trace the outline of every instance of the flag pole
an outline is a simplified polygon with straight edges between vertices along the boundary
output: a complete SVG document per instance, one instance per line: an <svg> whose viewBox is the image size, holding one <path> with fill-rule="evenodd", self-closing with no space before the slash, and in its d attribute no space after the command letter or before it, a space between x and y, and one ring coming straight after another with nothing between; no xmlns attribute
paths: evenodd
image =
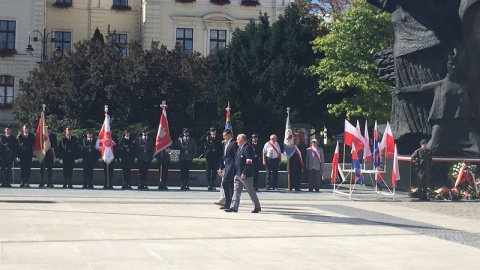
<svg viewBox="0 0 480 270"><path fill-rule="evenodd" d="M109 184L109 165L107 162L106 171L107 169L106 174L106 183L107 189L110 185ZM104 108L105 114L108 114L108 105L104 105Z"/></svg>
<svg viewBox="0 0 480 270"><path fill-rule="evenodd" d="M288 190L291 191L291 183L290 166L290 157L289 159L287 155L287 176ZM290 107L287 107L287 117L289 118Z"/></svg>
<svg viewBox="0 0 480 270"><path fill-rule="evenodd" d="M45 163L46 157L46 153L45 151L45 156L43 161L42 162L41 167L42 165L41 174L41 185L43 185L44 176L46 168ZM48 134L43 134L42 138L40 140L42 149L44 149L44 145L43 136L48 136ZM46 104L42 104L42 114L44 115L46 107ZM43 116L42 125L45 125L45 123L43 123L44 118ZM43 132L43 126L42 128L42 134ZM38 137L38 134L37 135Z"/></svg>
<svg viewBox="0 0 480 270"><path fill-rule="evenodd" d="M162 187L162 173L163 165L164 164L160 163L159 170L159 187ZM162 110L161 109L161 114L162 116L163 112L167 106L165 100L162 100L162 104L160 106ZM162 151L164 151L163 149ZM159 154L160 156L160 153Z"/></svg>

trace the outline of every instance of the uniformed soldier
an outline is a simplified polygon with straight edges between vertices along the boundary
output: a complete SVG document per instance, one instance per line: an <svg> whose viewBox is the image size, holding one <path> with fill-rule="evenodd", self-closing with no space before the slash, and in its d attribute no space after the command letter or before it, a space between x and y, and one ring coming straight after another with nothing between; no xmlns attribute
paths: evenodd
<svg viewBox="0 0 480 270"><path fill-rule="evenodd" d="M58 144L56 136L56 134L52 133L52 128L49 126L47 126L48 133L49 139L51 146L49 150L46 153L44 160L40 166L41 177L41 181L39 187L44 187L44 174L46 169L47 171L47 187L49 188L53 188L54 186L52 182L52 171L55 160L55 148L56 150Z"/></svg>
<svg viewBox="0 0 480 270"><path fill-rule="evenodd" d="M72 184L73 170L74 164L77 157L78 152L77 141L78 141L76 137L72 135L72 129L68 126L65 131L65 135L60 141L59 149L61 154L61 158L60 162L63 164L64 182L63 188L69 188L69 189L73 188Z"/></svg>
<svg viewBox="0 0 480 270"><path fill-rule="evenodd" d="M421 147L414 152L411 157L411 162L415 165L417 173L418 186L419 200L424 201L429 200L427 193L429 184L430 170L432 162L432 151L426 148L427 144L426 140L422 139L420 142Z"/></svg>
<svg viewBox="0 0 480 270"><path fill-rule="evenodd" d="M35 135L29 132L29 126L25 124L22 128L22 133L18 135L17 139L18 141L18 156L20 160L21 176L21 182L20 187L30 187L29 182L31 171L33 155L33 149L35 141Z"/></svg>
<svg viewBox="0 0 480 270"><path fill-rule="evenodd" d="M121 161L123 184L122 189L132 189L130 182L131 170L134 163L135 157L135 149L134 138L130 134L130 130L126 129L119 143L119 146Z"/></svg>
<svg viewBox="0 0 480 270"><path fill-rule="evenodd" d="M249 143L253 153L253 163L254 167L253 184L255 191L258 191L258 183L259 171L262 165L262 159L261 161L263 147L258 141L258 134L254 133L255 134L252 134L251 140Z"/></svg>
<svg viewBox="0 0 480 270"><path fill-rule="evenodd" d="M188 185L189 177L190 166L195 155L197 151L197 146L194 139L189 137L189 129L185 127L182 131L183 135L176 140L176 146L180 151L179 159L180 167L180 171L182 184L181 189L185 191L190 190Z"/></svg>
<svg viewBox="0 0 480 270"><path fill-rule="evenodd" d="M1 187L12 187L11 183L12 181L12 169L13 163L17 155L17 145L18 141L15 137L11 135L11 129L9 125L6 125L4 130L5 134L1 135L0 138L1 145L0 146L0 155L1 159L0 161L2 177L2 182Z"/></svg>
<svg viewBox="0 0 480 270"><path fill-rule="evenodd" d="M96 143L97 139L94 137L92 129L88 129L85 135L78 141L80 157L83 159L83 174L84 184L82 188L87 189L87 188L94 189L93 182L93 177L95 165L97 164L99 157L99 152L95 148Z"/></svg>
<svg viewBox="0 0 480 270"><path fill-rule="evenodd" d="M148 132L147 128L142 128L142 134L138 137L137 137L135 142L135 146L137 150L137 159L139 170L139 184L138 189L140 190L144 189L148 189L146 184L148 177L148 172L149 166L153 157L154 151L154 142L152 138L148 136Z"/></svg>
<svg viewBox="0 0 480 270"><path fill-rule="evenodd" d="M217 170L219 166L220 161L222 152L222 145L221 140L216 134L216 128L212 126L209 130L209 134L205 138L205 144L204 142L206 165L206 175L208 186L208 190L211 191L216 190L215 183L217 176Z"/></svg>
<svg viewBox="0 0 480 270"><path fill-rule="evenodd" d="M159 165L159 178L161 173L161 181L158 189L161 190L168 190L167 184L169 167L170 167L171 157L170 158L171 149L168 147L158 153L155 157L156 158Z"/></svg>

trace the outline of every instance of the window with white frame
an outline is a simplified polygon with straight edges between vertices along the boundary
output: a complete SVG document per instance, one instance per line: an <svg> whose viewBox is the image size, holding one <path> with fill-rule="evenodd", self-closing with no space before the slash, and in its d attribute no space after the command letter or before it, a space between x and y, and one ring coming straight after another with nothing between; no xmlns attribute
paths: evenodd
<svg viewBox="0 0 480 270"><path fill-rule="evenodd" d="M6 75L2 75L4 76L0 76L0 108L11 108L13 104L14 94L14 77Z"/></svg>
<svg viewBox="0 0 480 270"><path fill-rule="evenodd" d="M128 52L128 39L127 34L115 34L113 38L114 38L114 41L117 45L122 55L122 56L126 57Z"/></svg>
<svg viewBox="0 0 480 270"><path fill-rule="evenodd" d="M2 20L0 20L0 50L3 49L15 49L15 45L16 25L16 21Z"/></svg>
<svg viewBox="0 0 480 270"><path fill-rule="evenodd" d="M176 44L178 44L183 52L190 53L194 52L193 51L193 29L191 28L177 28L176 33Z"/></svg>
<svg viewBox="0 0 480 270"><path fill-rule="evenodd" d="M55 31L55 49L60 51L63 52L69 52L71 49L71 32L63 31Z"/></svg>
<svg viewBox="0 0 480 270"><path fill-rule="evenodd" d="M227 39L227 31L225 30L216 30L212 29L211 31L210 29L210 54L213 55L219 49L225 48L226 47Z"/></svg>

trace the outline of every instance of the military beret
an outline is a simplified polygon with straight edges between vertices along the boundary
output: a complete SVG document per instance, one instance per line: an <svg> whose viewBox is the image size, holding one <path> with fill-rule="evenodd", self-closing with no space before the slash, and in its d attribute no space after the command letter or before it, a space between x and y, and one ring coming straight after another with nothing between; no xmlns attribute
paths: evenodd
<svg viewBox="0 0 480 270"><path fill-rule="evenodd" d="M252 137L258 137L258 134L256 133L254 133L253 132Z"/></svg>
<svg viewBox="0 0 480 270"><path fill-rule="evenodd" d="M145 127L144 127L140 130L143 132L148 132L148 129Z"/></svg>
<svg viewBox="0 0 480 270"><path fill-rule="evenodd" d="M11 128L9 124L7 124L6 126L5 124L5 129L10 129Z"/></svg>
<svg viewBox="0 0 480 270"><path fill-rule="evenodd" d="M216 128L214 127L210 127L210 129L208 130L212 131L216 131Z"/></svg>
<svg viewBox="0 0 480 270"><path fill-rule="evenodd" d="M420 144L426 144L427 143L426 139L421 139L419 143Z"/></svg>
<svg viewBox="0 0 480 270"><path fill-rule="evenodd" d="M189 129L187 128L183 128L182 132L185 133L189 133Z"/></svg>

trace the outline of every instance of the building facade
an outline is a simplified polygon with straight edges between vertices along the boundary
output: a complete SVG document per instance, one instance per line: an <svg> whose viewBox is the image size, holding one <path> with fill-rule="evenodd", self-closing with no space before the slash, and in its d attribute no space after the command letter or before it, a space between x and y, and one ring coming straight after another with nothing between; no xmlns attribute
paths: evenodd
<svg viewBox="0 0 480 270"><path fill-rule="evenodd" d="M12 108L15 97L19 95L20 81L28 77L30 71L37 67L41 62L57 53L67 54L74 49L74 44L82 40L91 39L97 27L105 37L110 28L116 42L124 45L123 54L128 54L128 42L135 40L141 41L145 49L149 49L153 41L167 46L168 50L177 45L185 52L199 52L205 55L214 54L217 49L224 47L230 42L234 29L243 28L252 20L257 20L260 13L267 13L272 24L283 13L290 0L14 0L0 0L0 124L18 124L13 117Z"/></svg>

